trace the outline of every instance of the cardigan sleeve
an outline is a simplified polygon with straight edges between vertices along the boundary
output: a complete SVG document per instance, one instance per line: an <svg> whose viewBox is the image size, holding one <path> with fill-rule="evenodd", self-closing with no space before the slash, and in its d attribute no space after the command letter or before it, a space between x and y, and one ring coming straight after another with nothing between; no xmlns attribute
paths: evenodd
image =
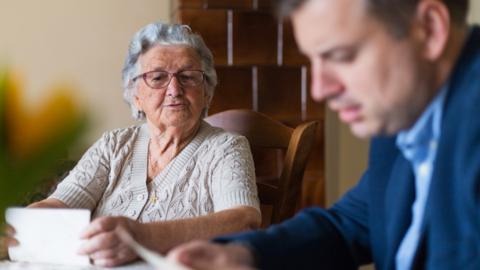
<svg viewBox="0 0 480 270"><path fill-rule="evenodd" d="M113 144L109 138L109 133L105 133L102 137L89 148L74 168L62 182L57 187L55 191L50 197L61 201L71 208L85 208L93 210L97 205L101 198L108 184L108 177L110 169L109 154L113 148Z"/></svg>
<svg viewBox="0 0 480 270"><path fill-rule="evenodd" d="M214 208L215 212L239 206L249 206L255 208L260 212L259 203L255 178L254 164L248 141L244 136L235 135L230 137L225 142L218 146L216 153L217 166L215 166L212 175L212 188L211 186Z"/></svg>

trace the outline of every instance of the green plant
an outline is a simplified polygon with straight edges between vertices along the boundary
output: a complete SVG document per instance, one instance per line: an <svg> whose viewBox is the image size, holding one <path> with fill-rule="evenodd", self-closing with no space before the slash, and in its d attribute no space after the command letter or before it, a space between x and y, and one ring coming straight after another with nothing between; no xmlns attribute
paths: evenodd
<svg viewBox="0 0 480 270"><path fill-rule="evenodd" d="M0 71L0 211L2 223L5 209L10 206L16 205L25 200L23 196L37 187L55 169L59 159L64 157L68 149L79 139L86 129L86 117L74 104L69 92L73 89L64 86L53 89L55 93L41 108L33 112L29 112L23 105L19 84L20 80L15 80L14 76L6 71Z"/></svg>

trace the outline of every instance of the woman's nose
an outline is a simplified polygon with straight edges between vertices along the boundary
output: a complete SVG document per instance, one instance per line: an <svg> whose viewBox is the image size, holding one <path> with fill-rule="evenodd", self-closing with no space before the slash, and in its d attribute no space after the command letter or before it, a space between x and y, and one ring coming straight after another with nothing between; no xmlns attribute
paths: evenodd
<svg viewBox="0 0 480 270"><path fill-rule="evenodd" d="M172 77L170 80L169 85L168 83L166 93L168 96L172 96L174 97L179 96L183 94L183 89L181 85L178 81L175 75L171 75Z"/></svg>

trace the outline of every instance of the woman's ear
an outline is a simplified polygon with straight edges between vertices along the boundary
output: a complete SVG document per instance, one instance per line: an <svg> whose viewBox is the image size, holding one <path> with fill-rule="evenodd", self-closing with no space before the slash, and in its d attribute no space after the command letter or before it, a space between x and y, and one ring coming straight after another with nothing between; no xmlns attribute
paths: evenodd
<svg viewBox="0 0 480 270"><path fill-rule="evenodd" d="M204 89L204 94L205 106L208 108L210 104L213 97L209 95L207 90L207 86L205 86Z"/></svg>
<svg viewBox="0 0 480 270"><path fill-rule="evenodd" d="M441 1L435 0L420 0L416 12L416 22L421 32L423 56L430 61L434 61L440 58L445 53L450 35L451 19L447 6Z"/></svg>
<svg viewBox="0 0 480 270"><path fill-rule="evenodd" d="M134 93L132 94L133 100L133 102L138 111L143 111L142 107L142 103L141 100L136 93Z"/></svg>

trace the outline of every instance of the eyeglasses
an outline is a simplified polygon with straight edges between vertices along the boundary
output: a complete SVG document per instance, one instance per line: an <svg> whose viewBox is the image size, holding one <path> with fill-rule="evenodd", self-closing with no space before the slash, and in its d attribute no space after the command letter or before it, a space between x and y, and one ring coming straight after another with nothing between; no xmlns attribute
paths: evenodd
<svg viewBox="0 0 480 270"><path fill-rule="evenodd" d="M162 89L167 87L171 80L174 76L182 87L195 87L199 86L203 83L205 79L205 75L203 71L199 70L183 70L178 72L172 73L165 71L158 70L154 71L150 71L139 75L133 78L132 81L135 82L138 78L142 77L146 85L153 89Z"/></svg>

